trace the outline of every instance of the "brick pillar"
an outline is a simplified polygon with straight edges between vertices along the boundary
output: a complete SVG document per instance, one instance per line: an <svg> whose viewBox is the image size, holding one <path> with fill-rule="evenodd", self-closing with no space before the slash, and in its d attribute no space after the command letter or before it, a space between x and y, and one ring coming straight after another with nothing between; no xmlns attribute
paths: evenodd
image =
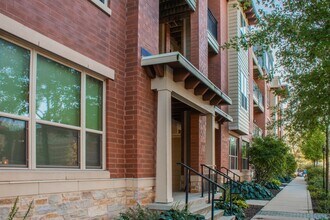
<svg viewBox="0 0 330 220"><path fill-rule="evenodd" d="M190 124L191 122L190 133L190 166L194 169L199 172L201 172L201 168L200 165L205 162L206 157L205 153L206 147L206 116L201 116L199 112L192 112L191 115ZM190 191L193 193L196 192L200 192L201 186L201 178L192 174L191 179Z"/></svg>
<svg viewBox="0 0 330 220"><path fill-rule="evenodd" d="M207 76L208 74L208 51L207 28L207 7L208 9L207 1L203 0L204 1L197 1L197 7L195 12L191 14L191 61L203 74Z"/></svg>

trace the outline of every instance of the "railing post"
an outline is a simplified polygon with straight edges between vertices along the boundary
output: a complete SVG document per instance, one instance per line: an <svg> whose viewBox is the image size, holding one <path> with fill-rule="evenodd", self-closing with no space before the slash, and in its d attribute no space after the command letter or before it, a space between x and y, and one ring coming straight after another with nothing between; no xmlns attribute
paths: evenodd
<svg viewBox="0 0 330 220"><path fill-rule="evenodd" d="M185 188L186 187L185 202L186 207L184 208L187 208L188 202L188 192L189 188L188 190L189 184L189 169L186 169L186 177L185 178L186 184Z"/></svg>
<svg viewBox="0 0 330 220"><path fill-rule="evenodd" d="M204 197L204 182L202 177L202 184L201 189L202 193L201 191L201 197ZM204 174L203 169L204 171L203 166L201 163L201 172L203 176Z"/></svg>
<svg viewBox="0 0 330 220"><path fill-rule="evenodd" d="M208 182L208 203L210 203L210 190L211 184L212 183ZM209 168L209 179L211 179L211 171Z"/></svg>
<svg viewBox="0 0 330 220"><path fill-rule="evenodd" d="M212 205L211 214L211 220L215 219L214 218L214 190L215 186L216 185L212 184L212 203L211 207Z"/></svg>
<svg viewBox="0 0 330 220"><path fill-rule="evenodd" d="M230 180L230 195L229 193L230 199L230 213L232 214L233 213L232 210L232 180Z"/></svg>

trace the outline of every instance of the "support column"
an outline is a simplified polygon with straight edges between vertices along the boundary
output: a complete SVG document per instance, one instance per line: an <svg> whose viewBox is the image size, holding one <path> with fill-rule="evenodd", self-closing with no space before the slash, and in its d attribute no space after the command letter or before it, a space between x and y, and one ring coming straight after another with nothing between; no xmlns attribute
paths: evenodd
<svg viewBox="0 0 330 220"><path fill-rule="evenodd" d="M206 117L206 164L211 165L215 165L215 121L214 121L215 119L213 115L212 114L208 114Z"/></svg>
<svg viewBox="0 0 330 220"><path fill-rule="evenodd" d="M171 120L171 91L167 90L159 90L158 93L157 116L157 142L156 165L156 193L155 202L162 203L169 203L173 201L172 192L172 143Z"/></svg>

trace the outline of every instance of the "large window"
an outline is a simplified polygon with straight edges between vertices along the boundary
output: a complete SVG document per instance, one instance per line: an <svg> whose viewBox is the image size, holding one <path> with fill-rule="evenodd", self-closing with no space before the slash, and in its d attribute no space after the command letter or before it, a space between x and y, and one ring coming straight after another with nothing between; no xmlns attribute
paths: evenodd
<svg viewBox="0 0 330 220"><path fill-rule="evenodd" d="M241 107L245 109L246 111L248 108L248 82L247 77L241 70L240 77L240 86L241 102Z"/></svg>
<svg viewBox="0 0 330 220"><path fill-rule="evenodd" d="M238 169L238 139L232 136L230 136L229 141L230 152L229 153L229 168L232 169Z"/></svg>
<svg viewBox="0 0 330 220"><path fill-rule="evenodd" d="M103 115L104 111L103 96L104 84L102 80L49 58L35 50L24 48L8 41L0 38L0 167L52 168L97 169L102 168L102 156L104 152L104 140Z"/></svg>
<svg viewBox="0 0 330 220"><path fill-rule="evenodd" d="M249 143L244 141L242 143L242 167L243 171L245 168L245 170L249 169L249 165L248 160L247 152L249 145Z"/></svg>

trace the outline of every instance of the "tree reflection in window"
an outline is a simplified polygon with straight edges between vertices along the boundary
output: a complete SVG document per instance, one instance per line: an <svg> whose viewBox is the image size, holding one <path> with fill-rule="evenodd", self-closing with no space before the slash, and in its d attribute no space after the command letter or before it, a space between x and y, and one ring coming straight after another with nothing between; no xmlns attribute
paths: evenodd
<svg viewBox="0 0 330 220"><path fill-rule="evenodd" d="M0 112L10 113L23 116L27 116L29 112L29 83L30 61L30 51L19 46L13 44L5 40L0 39L0 101Z"/></svg>
<svg viewBox="0 0 330 220"><path fill-rule="evenodd" d="M80 72L39 55L37 57L37 88L36 111L36 117L39 119L66 124L77 126L80 126L80 110L81 78Z"/></svg>

